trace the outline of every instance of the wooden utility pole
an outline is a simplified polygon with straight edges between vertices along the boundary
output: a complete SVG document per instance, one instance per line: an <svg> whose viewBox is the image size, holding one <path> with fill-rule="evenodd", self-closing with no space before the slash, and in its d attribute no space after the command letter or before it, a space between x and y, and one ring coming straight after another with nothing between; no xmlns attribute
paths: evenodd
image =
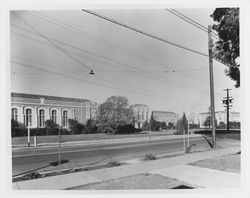
<svg viewBox="0 0 250 198"><path fill-rule="evenodd" d="M212 48L212 42L211 31L211 27L209 24L208 29L208 40L209 58L209 68L210 86L210 96L211 108L212 126L212 139L213 148L217 147L216 146L216 142L215 121L215 113L214 96L214 89L213 72L213 65Z"/></svg>

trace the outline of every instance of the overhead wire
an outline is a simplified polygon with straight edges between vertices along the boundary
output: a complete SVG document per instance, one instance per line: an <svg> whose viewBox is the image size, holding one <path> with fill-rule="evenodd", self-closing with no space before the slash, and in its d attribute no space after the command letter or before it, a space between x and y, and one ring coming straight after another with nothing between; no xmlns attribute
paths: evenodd
<svg viewBox="0 0 250 198"><path fill-rule="evenodd" d="M126 24L122 23L110 18L90 10L82 9L82 11L93 15L97 17L101 18L110 22L126 28L139 33L155 39L171 45L193 53L203 56L208 57L208 55L206 54L192 49L178 44L167 40L160 37L154 35L150 33L148 33L142 30L140 30L137 28L132 27Z"/></svg>
<svg viewBox="0 0 250 198"><path fill-rule="evenodd" d="M84 37L90 39L94 41L102 44L106 46L127 54L134 57L139 58L145 61L146 60L150 62L155 65L155 61L153 61L147 57L134 53L127 49L125 49L109 41L107 41L99 37L93 35L86 32L81 29L75 27L71 25L65 23L61 21L48 16L37 11L36 10L35 14L31 12L28 13L30 14L48 22L56 25L60 27ZM157 63L157 65L163 68L163 64L159 63ZM193 77L188 76L190 75L185 75L185 77L189 77L193 79ZM166 67L170 68L172 67L168 66ZM173 67L172 70L174 70Z"/></svg>
<svg viewBox="0 0 250 198"><path fill-rule="evenodd" d="M110 22L126 28L131 30L142 34L155 39L171 45L184 50L197 54L202 56L209 57L209 55L192 49L178 44L167 40L146 32L130 26L126 24L122 23L110 18L93 11L88 10L84 9L82 9L82 11L93 15L97 17L101 18ZM214 57L213 57L215 60L228 67L230 67L231 66L227 64Z"/></svg>
<svg viewBox="0 0 250 198"><path fill-rule="evenodd" d="M36 64L43 66L42 67L46 66L50 68L60 68L53 65L47 64L39 62L35 62L32 60L27 58L23 58L12 54L11 57L18 58L18 59L22 59L29 62L33 65L37 65ZM112 83L112 85L115 84L119 84L130 89L132 88L130 87L128 87L127 84L122 83L115 81L113 81L105 79L95 76L95 79L97 79L105 82ZM35 75L45 75L50 74L47 72L44 72L40 73L35 73ZM143 90L141 89L133 86L132 89L135 89L141 91ZM56 72L59 74L67 74L67 70L66 72ZM21 75L29 75L30 73L26 72L28 73L21 73ZM82 72L84 71L75 72L71 72L71 71L68 73L74 73L79 74L77 73ZM13 74L18 75L19 73L14 72ZM177 97L171 97L177 99L179 98ZM144 90L143 91L147 92L149 90ZM81 74L81 76L87 76L82 74ZM54 73L50 73L52 74L54 75ZM87 77L89 77L88 75ZM32 76L32 73L31 74Z"/></svg>
<svg viewBox="0 0 250 198"><path fill-rule="evenodd" d="M80 51L86 53L93 55L97 57L108 61L111 62L115 63L127 68L131 69L131 71L136 70L143 73L145 75L153 76L157 78L159 81L159 78L163 80L172 81L181 84L183 87L183 83L186 87L187 86L194 88L196 90L197 88L200 89L200 87L194 86L187 83L184 83L180 81L168 78L167 78L164 76L159 75L155 74L149 72L127 64L113 59L102 56L92 52L90 52L81 48L76 47L65 43L61 41L59 41L55 39L47 37L49 40L53 40L53 41L58 43L72 48ZM177 86L176 84L175 86Z"/></svg>
<svg viewBox="0 0 250 198"><path fill-rule="evenodd" d="M192 25L208 33L209 30L203 25L194 20L189 17L188 17L181 13L173 9L165 9L170 12L176 16L187 22ZM211 32L211 36L216 39L223 43L227 43L223 41L219 38L219 36L214 31L210 30ZM222 64L228 67L232 66L231 65L222 61L223 60L220 60L214 56L212 58Z"/></svg>
<svg viewBox="0 0 250 198"><path fill-rule="evenodd" d="M157 77L157 80L159 80L158 76L159 77L161 77L161 80L168 80L180 83L183 87L183 82L167 78L163 76L155 74L152 73L144 70L138 69L138 68L119 61L108 58L88 51L65 43L52 38L48 38L51 40L58 43L72 48L78 50L82 51L82 52L90 54L95 56L99 58L101 58L110 62L116 63L122 66L123 67L130 68L132 72L133 71L136 70L140 72L142 72L142 74L153 77ZM192 87L195 91L196 90L201 88L196 86L190 85L188 83L184 83L185 87L186 86ZM37 42L37 40L35 40L36 42ZM38 41L38 42L42 42L40 41ZM219 91L218 94L220 94ZM32 39L34 40L33 37ZM25 37L27 37L26 35ZM44 42L43 44L45 44ZM176 84L175 86L177 86ZM207 89L206 91L208 91Z"/></svg>
<svg viewBox="0 0 250 198"><path fill-rule="evenodd" d="M14 15L21 19L24 23L34 31L40 36L45 39L52 45L56 48L61 51L65 54L70 57L82 66L88 69L89 70L91 70L91 68L87 65L84 64L77 59L69 53L59 46L57 45L45 36L42 34L35 28L24 19L20 16L18 16L15 12Z"/></svg>
<svg viewBox="0 0 250 198"><path fill-rule="evenodd" d="M174 102L183 102L191 104L206 106L209 105L204 103L190 102L186 100L174 99L167 97L160 97L146 93L129 90L117 87L106 85L102 84L104 83L93 82L85 79L81 79L70 76L57 72L56 72L42 68L33 66L18 62L14 61L10 61L15 64L24 66L25 67L36 69L38 70L52 73L56 75L63 76L63 77L72 79L78 81L87 82L88 84L92 84L103 87L114 89L131 93L139 95L142 95L150 97L157 98L163 100L170 100Z"/></svg>
<svg viewBox="0 0 250 198"><path fill-rule="evenodd" d="M194 20L180 12L174 9L165 9L168 11L180 18L184 20L192 25L193 25L198 28L208 33L208 28L203 25L200 23ZM211 30L212 37L216 38L216 39L220 40L219 36L217 35L219 34L217 34Z"/></svg>

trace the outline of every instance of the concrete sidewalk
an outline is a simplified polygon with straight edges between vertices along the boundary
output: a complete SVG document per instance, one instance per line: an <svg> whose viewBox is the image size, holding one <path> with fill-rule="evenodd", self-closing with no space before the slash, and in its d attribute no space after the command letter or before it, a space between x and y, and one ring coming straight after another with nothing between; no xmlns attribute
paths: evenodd
<svg viewBox="0 0 250 198"><path fill-rule="evenodd" d="M67 147L68 146L89 145L96 145L111 144L124 143L129 142L129 143L145 141L154 140L166 140L183 139L184 137L184 135L171 135L167 136L165 135L163 136L155 136L141 137L137 137L114 139L103 139L95 140L73 141L63 142L62 141L61 146ZM34 147L34 145L31 145L31 147L27 147L27 144L22 144L12 145L12 149L15 150L24 149L41 148L58 147L59 142L54 142L50 143L45 143L37 144L37 147ZM190 133L189 138L194 138L203 137L199 134L191 134ZM186 137L187 139L187 134Z"/></svg>
<svg viewBox="0 0 250 198"><path fill-rule="evenodd" d="M26 190L57 190L64 189L87 184L97 182L143 173L154 173L178 179L181 181L192 184L194 186L204 188L215 188L240 187L240 174L231 173L215 170L187 165L187 164L201 160L230 154L234 154L239 151L239 147L237 146L230 147L210 150L203 152L193 153L169 158L161 159L135 164L121 166L117 167L101 169L92 171L81 172L37 179L24 181L13 183L13 189ZM216 178L212 180L214 183L211 182L211 178Z"/></svg>

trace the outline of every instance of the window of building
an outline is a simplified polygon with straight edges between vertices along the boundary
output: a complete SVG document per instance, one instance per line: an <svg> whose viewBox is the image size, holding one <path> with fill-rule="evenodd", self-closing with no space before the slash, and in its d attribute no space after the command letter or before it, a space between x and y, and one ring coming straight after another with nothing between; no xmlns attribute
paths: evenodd
<svg viewBox="0 0 250 198"><path fill-rule="evenodd" d="M56 125L57 121L57 111L56 110L52 110L52 120Z"/></svg>
<svg viewBox="0 0 250 198"><path fill-rule="evenodd" d="M26 113L25 125L28 126L32 126L32 110L30 109L26 109L26 110L25 114Z"/></svg>
<svg viewBox="0 0 250 198"><path fill-rule="evenodd" d="M18 112L17 108L12 108L12 119L17 121L18 119Z"/></svg>
<svg viewBox="0 0 250 198"><path fill-rule="evenodd" d="M40 111L39 109L39 127L44 127L45 125L45 112L42 108Z"/></svg>
<svg viewBox="0 0 250 198"><path fill-rule="evenodd" d="M63 115L62 126L64 127L68 126L68 112L67 111L63 111Z"/></svg>

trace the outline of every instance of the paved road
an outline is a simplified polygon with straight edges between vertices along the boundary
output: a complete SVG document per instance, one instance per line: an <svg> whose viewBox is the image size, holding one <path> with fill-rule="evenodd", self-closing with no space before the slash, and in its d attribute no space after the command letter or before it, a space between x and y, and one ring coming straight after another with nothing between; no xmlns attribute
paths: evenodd
<svg viewBox="0 0 250 198"><path fill-rule="evenodd" d="M80 146L70 147L66 147L62 148L62 152L61 159L66 159L71 161L66 164L64 164L62 168L70 168L86 166L99 161L102 160L101 162L105 162L128 159L145 156L147 154L155 154L171 152L179 151L183 151L183 139L177 140L166 140L148 141L132 143L125 143L105 145ZM16 150L12 152L13 175L44 166L51 162L58 160L58 148L49 148L37 149L33 148L26 150ZM199 138L193 138L190 140L190 144L196 144L195 148L208 148L207 142L203 138L197 137ZM59 167L49 167L41 170L42 171L54 170Z"/></svg>

